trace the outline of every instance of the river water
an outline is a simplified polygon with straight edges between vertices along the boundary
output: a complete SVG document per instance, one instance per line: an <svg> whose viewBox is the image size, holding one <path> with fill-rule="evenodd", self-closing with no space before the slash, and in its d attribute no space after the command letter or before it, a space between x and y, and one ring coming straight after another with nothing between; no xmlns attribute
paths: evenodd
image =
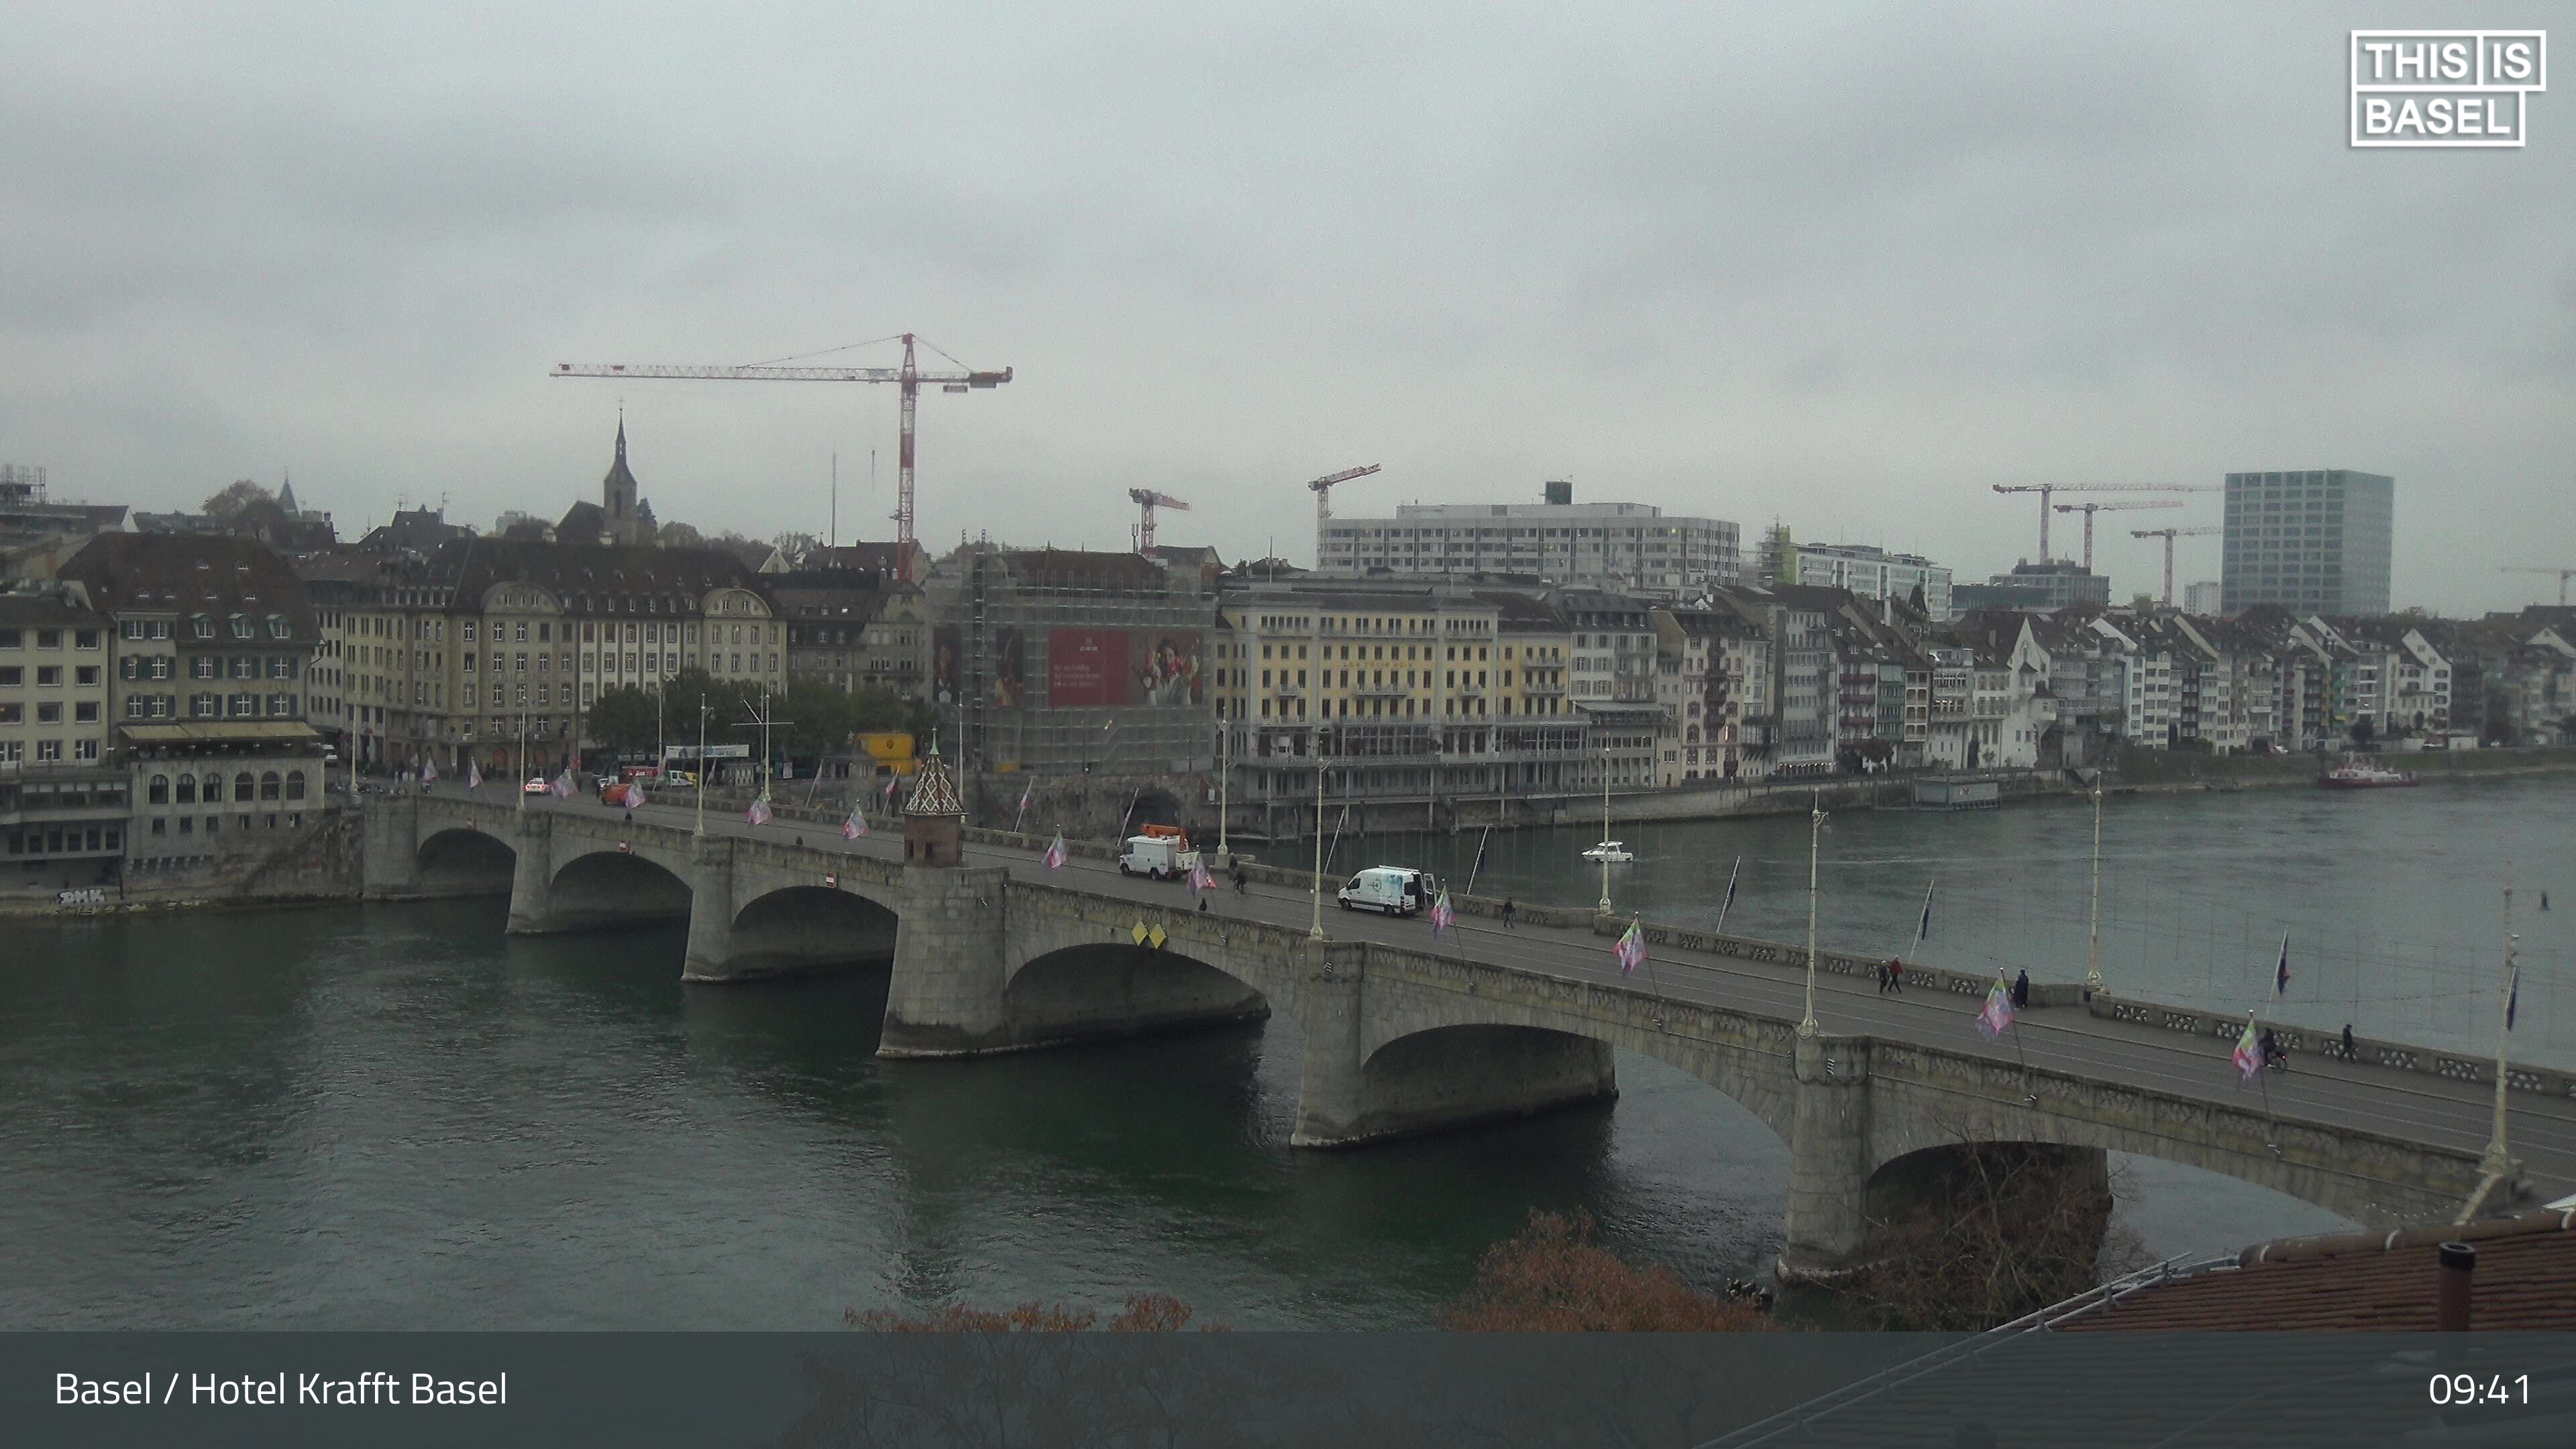
<svg viewBox="0 0 2576 1449"><path fill-rule="evenodd" d="M0 926L0 1327L543 1328L809 1328L837 1324L844 1309L1048 1299L1109 1308L1130 1291L1168 1290L1237 1327L1421 1327L1466 1284L1475 1255L1539 1207L1590 1207L1615 1246L1707 1283L1759 1271L1777 1245L1787 1151L1724 1096L1653 1061L1622 1054L1616 1105L1345 1154L1291 1152L1298 1049L1292 1022L968 1063L878 1063L883 970L752 986L682 988L678 928L560 939L505 939L500 900ZM2528 902L2564 857L2576 781L2490 781L2335 800L2295 791L2115 800L2107 812L2104 972L2144 994L2231 1006L2267 982L2282 928L2292 932L2293 1003L2333 1023L2475 1044L2492 996L2503 860L2521 860ZM1925 879L1938 879L1930 960L2030 963L2035 980L2081 974L2088 809L2073 802L1974 816L1846 815L1824 837L1828 940L1875 950L1910 938ZM1613 877L1614 900L1664 919L1714 920L1730 860L1747 858L1729 926L1774 935L1804 932L1805 822L1768 819L1628 831L1644 860ZM2125 1158L2116 1167L2121 1220L2158 1253L2211 1250L2335 1224L2319 1211L2226 1178ZM1579 905L1599 880L1565 864L1590 839L1535 831L1493 838L1478 886ZM2516 1055L2565 1057L2564 934L2528 906ZM1342 841L1340 863L1474 851L1474 839Z"/></svg>

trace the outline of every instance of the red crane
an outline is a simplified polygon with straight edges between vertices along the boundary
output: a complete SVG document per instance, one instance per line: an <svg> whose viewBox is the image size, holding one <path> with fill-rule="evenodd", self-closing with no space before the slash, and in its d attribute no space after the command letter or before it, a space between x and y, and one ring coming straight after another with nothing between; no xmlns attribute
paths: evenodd
<svg viewBox="0 0 2576 1449"><path fill-rule="evenodd" d="M2035 492L2041 494L2040 532L2039 537L2041 563L2049 562L2049 518L2053 493L2058 492L2138 492L2179 493L2224 491L2221 485L2081 484L2043 484L2039 485L1990 485L1999 494L2028 493Z"/></svg>
<svg viewBox="0 0 2576 1449"><path fill-rule="evenodd" d="M2161 537L2164 542L2164 578L2163 603L2170 608L2174 601L2174 539L2179 536L2198 536L2224 533L2223 525L2197 525L2132 531L2133 538Z"/></svg>
<svg viewBox="0 0 2576 1449"><path fill-rule="evenodd" d="M1150 554L1154 546L1155 510L1158 506L1186 510L1191 507L1185 501L1150 489L1130 488L1129 497L1141 507L1141 518L1136 537L1136 549L1141 554Z"/></svg>
<svg viewBox="0 0 2576 1449"><path fill-rule="evenodd" d="M916 364L916 334L907 333L878 341L900 340L903 346L901 366L856 368L775 365L712 366L559 363L551 377L637 379L686 379L895 383L900 387L898 500L896 512L898 557L911 557L915 530L915 419L919 384L936 382L949 394L992 388L1011 381L1014 370L974 371L959 364L956 371L921 371ZM932 344L921 342L944 357L948 355Z"/></svg>

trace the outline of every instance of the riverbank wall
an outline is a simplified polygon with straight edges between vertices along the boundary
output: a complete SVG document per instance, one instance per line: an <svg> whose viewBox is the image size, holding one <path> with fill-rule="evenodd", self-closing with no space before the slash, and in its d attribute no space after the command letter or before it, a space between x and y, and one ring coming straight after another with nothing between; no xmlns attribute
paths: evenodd
<svg viewBox="0 0 2576 1449"><path fill-rule="evenodd" d="M356 900L363 880L363 843L359 812L335 808L265 849L225 858L211 866L179 874L130 876L121 882L29 889L0 894L0 918L49 918L176 910L252 909Z"/></svg>

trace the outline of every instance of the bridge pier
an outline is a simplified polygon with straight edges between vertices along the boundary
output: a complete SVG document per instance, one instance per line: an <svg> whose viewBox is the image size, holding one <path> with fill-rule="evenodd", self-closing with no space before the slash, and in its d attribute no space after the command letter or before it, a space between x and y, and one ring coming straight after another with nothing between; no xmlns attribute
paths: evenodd
<svg viewBox="0 0 2576 1449"><path fill-rule="evenodd" d="M1872 1170L1867 1039L1800 1036L1795 1042L1792 1153L1783 1242L1776 1266L1781 1281L1829 1279L1858 1265L1868 1241L1867 1192Z"/></svg>
<svg viewBox="0 0 2576 1449"><path fill-rule="evenodd" d="M691 857L691 904L682 981L687 982L721 981L734 979L732 928L736 912L734 887L735 843L729 836L696 836Z"/></svg>
<svg viewBox="0 0 2576 1449"><path fill-rule="evenodd" d="M964 867L911 864L905 866L893 968L878 1056L888 1058L929 1058L978 1055L1013 1049L1005 997L1008 962L1008 869L1001 867Z"/></svg>
<svg viewBox="0 0 2576 1449"><path fill-rule="evenodd" d="M368 900L401 899L418 894L420 887L419 848L419 800L412 796L369 797L352 795L353 806L362 814L362 896Z"/></svg>
<svg viewBox="0 0 2576 1449"><path fill-rule="evenodd" d="M552 817L549 812L520 810L515 816L509 839L515 853L512 885L506 934L548 934L561 930L553 909Z"/></svg>
<svg viewBox="0 0 2576 1449"><path fill-rule="evenodd" d="M1373 1051L1368 1048L1369 1003L1366 947L1331 943L1303 988L1301 1014L1305 1040L1298 1124L1291 1145L1312 1148L1346 1147L1513 1118L1617 1097L1614 1051L1606 1040L1553 1030L1509 1025L1469 1025L1397 1034Z"/></svg>

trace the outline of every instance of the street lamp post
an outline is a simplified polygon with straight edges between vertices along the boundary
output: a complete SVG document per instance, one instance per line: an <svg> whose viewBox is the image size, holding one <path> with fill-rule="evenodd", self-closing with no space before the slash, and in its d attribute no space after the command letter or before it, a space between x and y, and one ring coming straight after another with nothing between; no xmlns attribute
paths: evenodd
<svg viewBox="0 0 2576 1449"><path fill-rule="evenodd" d="M2508 1085L2506 1043L2511 1020L2515 965L2518 941L2512 929L2513 890L2510 864L2504 896L2504 929L2499 1006L2494 1097L2490 1141L2481 1160L2481 1173L2498 1179L2510 1173L2513 1164L2507 1149L2506 1094Z"/></svg>
<svg viewBox="0 0 2576 1449"><path fill-rule="evenodd" d="M1310 891L1312 900L1310 940L1320 941L1324 939L1321 923L1321 887L1323 879L1324 843L1321 823L1324 810L1324 767L1321 746L1321 735L1319 729L1312 737L1317 773L1316 808L1314 822L1315 851L1313 879Z"/></svg>
<svg viewBox="0 0 2576 1449"><path fill-rule="evenodd" d="M2094 820L2091 877L2090 938L2086 988L2088 996L2101 994L2105 988L2099 965L2099 898L2101 863L2101 836L2103 795L2100 774L2098 768L2093 790Z"/></svg>
<svg viewBox="0 0 2576 1449"><path fill-rule="evenodd" d="M513 782L513 791L515 798L515 809L524 814L527 793L525 788L526 770L526 717L523 712L517 717L518 733L518 773Z"/></svg>
<svg viewBox="0 0 2576 1449"><path fill-rule="evenodd" d="M1610 816L1609 797L1611 752L1605 745L1602 752L1603 826L1601 841L1601 894L1597 909L1600 914L1609 915L1613 909L1610 891Z"/></svg>
<svg viewBox="0 0 2576 1449"><path fill-rule="evenodd" d="M1815 1037L1821 1033L1815 1009L1815 993L1818 964L1818 868L1821 828L1827 817L1821 806L1821 792L1817 791L1811 801L1810 904L1804 1016L1796 1031L1803 1037Z"/></svg>
<svg viewBox="0 0 2576 1449"><path fill-rule="evenodd" d="M694 835L704 837L704 800L707 768L706 759L706 719L710 705L701 697L699 742L694 773L696 788Z"/></svg>
<svg viewBox="0 0 2576 1449"><path fill-rule="evenodd" d="M1225 717L1227 704L1221 695L1217 702L1220 718L1220 740L1219 763L1220 789L1219 856L1230 860L1228 825L1229 807L1231 720Z"/></svg>

